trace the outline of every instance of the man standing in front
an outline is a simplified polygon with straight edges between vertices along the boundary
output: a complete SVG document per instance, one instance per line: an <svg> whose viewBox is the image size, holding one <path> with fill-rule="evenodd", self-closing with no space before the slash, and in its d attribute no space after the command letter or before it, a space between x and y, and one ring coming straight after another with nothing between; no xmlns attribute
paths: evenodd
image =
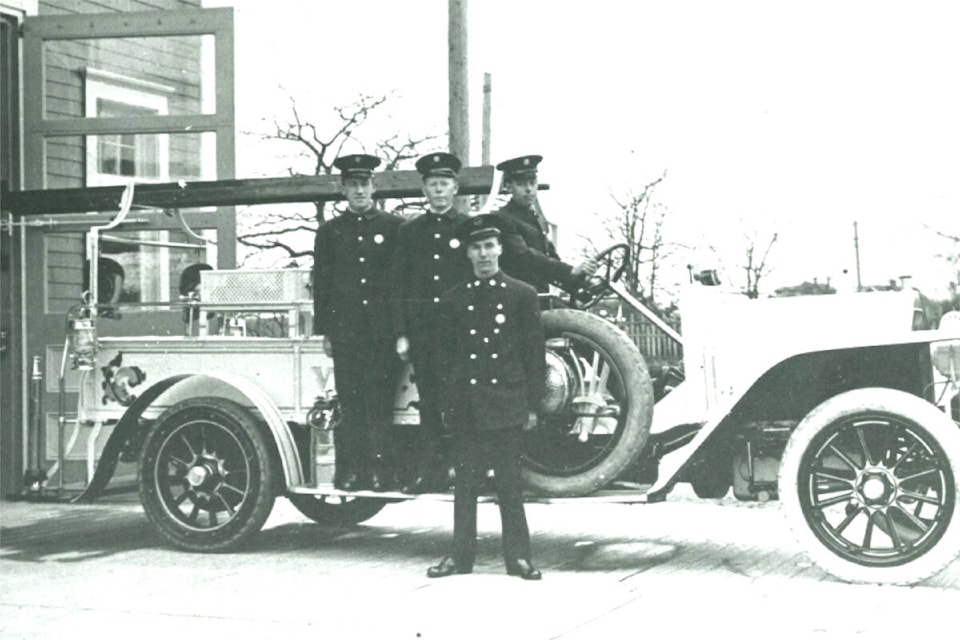
<svg viewBox="0 0 960 640"><path fill-rule="evenodd" d="M561 261L549 236L549 226L539 207L537 198L538 188L537 168L542 159L540 155L527 155L500 162L495 168L503 172L503 184L511 195L510 201L495 213L500 217L504 235L504 252L501 265L508 274L532 285L540 292L547 292L552 284L572 293L582 287L588 277L596 271L597 263L591 259L574 266Z"/></svg>
<svg viewBox="0 0 960 640"><path fill-rule="evenodd" d="M336 218L321 224L316 234L314 269L314 333L324 336L324 350L333 358L336 388L343 411L343 418L335 430L335 487L346 491L368 489L376 491L392 489L394 471L389 468L390 453L387 441L393 408L395 360L388 300L390 289L390 267L402 218L378 210L372 201L375 190L373 171L382 161L374 156L355 154L338 157L333 165L341 171L341 190L347 201L347 209Z"/></svg>
<svg viewBox="0 0 960 640"><path fill-rule="evenodd" d="M444 420L454 434L456 469L453 554L428 569L427 575L432 578L472 572L475 560L477 525L477 497L488 469L493 468L502 526L503 551L507 573L528 580L539 580L542 574L531 564L529 532L523 503L520 460L522 431L535 428L545 373L545 348L537 291L531 286L504 274L498 265L502 250L499 220L494 215L481 215L462 223L457 231L473 269L473 278L448 292L441 298L437 337L444 374Z"/></svg>
<svg viewBox="0 0 960 640"><path fill-rule="evenodd" d="M469 217L454 207L454 200L459 188L457 176L462 162L452 154L438 152L424 155L415 164L423 179L423 191L428 203L428 210L423 214L403 224L399 231L398 244L394 266L394 294L398 303L395 311L396 351L400 358L412 361L419 398L420 421L414 474L402 489L408 493L420 493L447 489L446 470L440 465L439 446L444 430L440 414L440 382L444 373L439 366L435 337L437 309L443 292L469 277L469 266L454 232L458 224Z"/></svg>

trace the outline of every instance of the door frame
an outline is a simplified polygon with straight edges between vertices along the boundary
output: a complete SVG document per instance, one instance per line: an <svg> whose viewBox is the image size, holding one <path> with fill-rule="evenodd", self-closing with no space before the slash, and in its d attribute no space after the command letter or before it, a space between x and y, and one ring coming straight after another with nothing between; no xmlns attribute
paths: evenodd
<svg viewBox="0 0 960 640"><path fill-rule="evenodd" d="M235 177L234 52L234 16L232 8L217 8L41 16L24 17L21 32L21 79L22 111L22 189L41 190L47 187L46 142L48 138L67 136L83 137L112 134L138 134L215 133L216 180L227 180ZM215 84L214 113L105 118L83 117L70 118L46 117L45 43L52 41L116 38L135 38L193 36L213 35L214 41L213 57ZM20 474L38 452L28 450L29 435L34 426L27 409L30 405L30 372L33 355L42 355L44 376L41 433L36 442L41 460L46 463L46 415L56 406L51 404L49 372L59 368L46 361L52 347L62 347L63 337L36 331L43 318L32 318L33 313L45 314L47 268L42 258L31 250L43 245L46 230L69 228L70 223L90 226L103 224L103 215L68 216L26 216L17 222L20 241L20 266L15 270L21 294L19 301L20 328L17 333L21 345L18 366L20 378L19 419L22 456L18 465ZM232 268L235 263L235 215L233 207L222 207L209 216L217 233L219 268ZM28 288L28 270L33 276ZM37 287L38 278L45 286Z"/></svg>

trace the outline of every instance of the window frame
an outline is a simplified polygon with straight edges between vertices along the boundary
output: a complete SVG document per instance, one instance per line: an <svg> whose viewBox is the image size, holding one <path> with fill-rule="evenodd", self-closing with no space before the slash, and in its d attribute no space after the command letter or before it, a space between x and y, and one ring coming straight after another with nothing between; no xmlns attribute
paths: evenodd
<svg viewBox="0 0 960 640"><path fill-rule="evenodd" d="M153 111L154 115L165 116L169 114L169 107L167 95L175 90L171 87L89 67L85 71L85 118L99 118L98 103L100 99L109 100L121 104ZM115 136L132 135L136 136L157 135L157 156L158 176L144 176L136 173L132 176L104 173L100 172L100 136L94 135L87 136L86 149L86 186L113 186L135 178L136 182L149 182L160 183L169 181L169 134L128 134L119 133L103 135Z"/></svg>

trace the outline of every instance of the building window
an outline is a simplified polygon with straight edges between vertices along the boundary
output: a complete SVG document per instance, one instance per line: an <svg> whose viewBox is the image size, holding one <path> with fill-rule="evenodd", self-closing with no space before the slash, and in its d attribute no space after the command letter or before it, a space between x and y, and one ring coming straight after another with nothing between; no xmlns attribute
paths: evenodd
<svg viewBox="0 0 960 640"><path fill-rule="evenodd" d="M118 133L88 136L86 170L88 186L101 186L123 184L131 180L138 182L164 182L169 180L169 134L148 134ZM88 118L131 118L168 115L168 96L174 88L113 73L86 68L85 113Z"/></svg>

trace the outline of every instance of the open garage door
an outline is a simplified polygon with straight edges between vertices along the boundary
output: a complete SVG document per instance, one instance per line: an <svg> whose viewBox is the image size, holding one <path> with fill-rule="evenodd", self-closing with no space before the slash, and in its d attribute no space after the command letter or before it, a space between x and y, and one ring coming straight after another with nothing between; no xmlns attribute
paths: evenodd
<svg viewBox="0 0 960 640"><path fill-rule="evenodd" d="M234 178L233 9L182 10L29 17L23 23L23 103L24 187L31 190ZM115 212L78 211L66 214L25 216L14 225L24 268L18 273L20 349L16 359L22 378L16 419L19 455L12 462L22 469L53 469L59 448L67 447L62 473L49 478L47 486L82 486L112 425L75 425L70 407L76 396L67 395L67 422L61 432L57 422L57 396L66 311L79 301L89 269L85 253L85 235L92 226L105 224ZM235 266L235 226L232 206L183 211L191 228L201 233L198 239L182 229L176 215L130 215L126 223L101 236L104 256L123 276L114 295L126 302L160 302L177 299L180 272L190 264L205 263L224 268ZM183 325L173 313L139 310L138 331L161 335L183 332ZM67 390L76 385L76 377L67 375ZM110 322L102 322L102 331L110 335Z"/></svg>

